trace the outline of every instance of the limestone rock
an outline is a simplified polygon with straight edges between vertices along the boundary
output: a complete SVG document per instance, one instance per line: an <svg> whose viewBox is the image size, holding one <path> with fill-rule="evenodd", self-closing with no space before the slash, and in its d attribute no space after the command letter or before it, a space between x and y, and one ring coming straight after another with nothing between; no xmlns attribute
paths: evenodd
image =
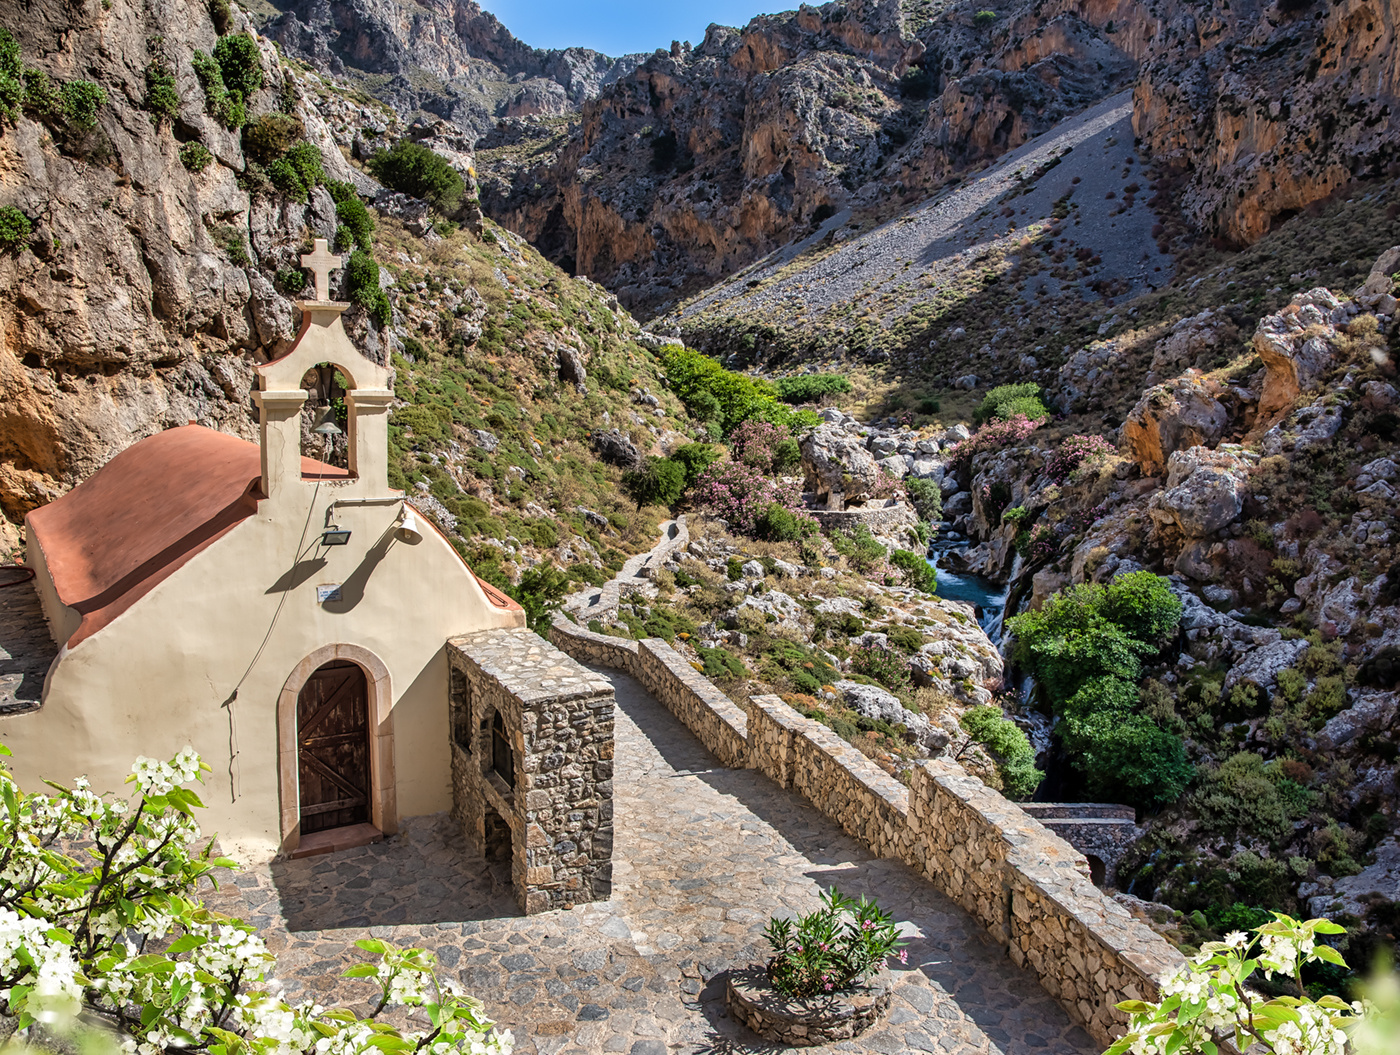
<svg viewBox="0 0 1400 1055"><path fill-rule="evenodd" d="M260 272L252 269L248 274L250 293L249 307L258 337L269 359L278 357L288 349L296 335L300 321L300 314L290 300L278 293L271 282Z"/></svg>
<svg viewBox="0 0 1400 1055"><path fill-rule="evenodd" d="M1326 340L1312 332L1311 328L1325 327L1322 332L1336 334L1329 325L1323 324L1321 314L1315 306L1308 305L1267 316L1260 320L1253 337L1253 345L1264 364L1266 372L1257 413L1260 425L1271 424L1286 410L1315 385L1320 375L1333 361L1332 351ZM1306 307L1312 307L1317 319L1310 319Z"/></svg>
<svg viewBox="0 0 1400 1055"><path fill-rule="evenodd" d="M1227 691L1241 683L1249 683L1270 692L1275 686L1278 672L1293 665L1307 646L1307 642L1300 639L1286 640L1279 639L1252 649L1230 668L1222 686Z"/></svg>
<svg viewBox="0 0 1400 1055"><path fill-rule="evenodd" d="M1191 377L1183 377L1147 390L1128 415L1123 426L1123 436L1145 476L1158 476L1165 469L1167 459L1176 451L1198 446L1212 447L1219 442L1228 423L1227 411L1202 381Z"/></svg>
<svg viewBox="0 0 1400 1055"><path fill-rule="evenodd" d="M1166 489L1154 496L1150 507L1153 517L1161 523L1172 523L1188 538L1201 538L1211 535L1234 522L1241 514L1248 481L1248 465L1240 455L1224 451L1214 451L1198 446L1185 451L1176 451L1168 459Z"/></svg>
<svg viewBox="0 0 1400 1055"><path fill-rule="evenodd" d="M801 439L800 446L806 490L816 493L820 502L830 509L843 509L845 502L862 499L872 494L880 473L879 465L857 437L833 425L823 425Z"/></svg>
<svg viewBox="0 0 1400 1055"><path fill-rule="evenodd" d="M625 469L637 468L642 459L642 454L630 438L616 429L598 431L591 437L591 447L604 461Z"/></svg>

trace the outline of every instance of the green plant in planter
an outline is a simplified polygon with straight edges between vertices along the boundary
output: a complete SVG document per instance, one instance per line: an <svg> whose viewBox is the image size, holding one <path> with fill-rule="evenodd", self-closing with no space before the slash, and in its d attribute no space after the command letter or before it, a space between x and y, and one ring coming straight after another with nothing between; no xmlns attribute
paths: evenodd
<svg viewBox="0 0 1400 1055"><path fill-rule="evenodd" d="M777 992L799 998L845 991L879 971L893 955L903 963L908 959L891 914L881 911L875 901L862 895L858 900L843 895L835 887L822 895L822 908L797 920L772 918L764 933L774 953L767 966L768 977Z"/></svg>

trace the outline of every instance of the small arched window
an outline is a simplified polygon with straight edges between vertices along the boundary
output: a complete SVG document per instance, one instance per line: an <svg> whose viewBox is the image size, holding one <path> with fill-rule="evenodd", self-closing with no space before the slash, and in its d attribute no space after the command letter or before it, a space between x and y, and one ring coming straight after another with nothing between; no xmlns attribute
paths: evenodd
<svg viewBox="0 0 1400 1055"><path fill-rule="evenodd" d="M508 787L514 788L514 772L513 755L509 737L501 713L496 710L491 723L492 757L492 769L504 780Z"/></svg>

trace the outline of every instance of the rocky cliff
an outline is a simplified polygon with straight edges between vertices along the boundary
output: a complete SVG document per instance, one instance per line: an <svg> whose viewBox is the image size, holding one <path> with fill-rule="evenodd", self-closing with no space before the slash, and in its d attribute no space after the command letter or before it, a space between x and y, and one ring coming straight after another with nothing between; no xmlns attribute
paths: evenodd
<svg viewBox="0 0 1400 1055"><path fill-rule="evenodd" d="M330 4L327 0L279 0L272 6L279 12L262 25L263 32L290 53L335 76L363 82L401 114L428 111L478 135L494 127L497 119L540 114L569 114L634 67L638 56L614 59L586 48L539 50L518 41L495 17L470 0L429 0L420 4L389 0L352 0Z"/></svg>

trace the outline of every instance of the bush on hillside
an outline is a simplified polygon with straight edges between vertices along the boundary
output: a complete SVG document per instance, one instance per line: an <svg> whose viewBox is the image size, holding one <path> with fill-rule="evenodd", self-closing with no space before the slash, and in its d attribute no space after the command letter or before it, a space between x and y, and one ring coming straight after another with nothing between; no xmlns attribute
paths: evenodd
<svg viewBox="0 0 1400 1055"><path fill-rule="evenodd" d="M221 36L213 50L213 57L218 64L225 88L245 101L264 84L264 77L259 50L253 37L246 33Z"/></svg>
<svg viewBox="0 0 1400 1055"><path fill-rule="evenodd" d="M800 450L797 442L784 430L769 422L751 418L738 426L729 436L734 458L768 475L783 474L800 463Z"/></svg>
<svg viewBox="0 0 1400 1055"><path fill-rule="evenodd" d="M769 383L727 370L716 361L697 351L678 345L665 347L662 353L668 385L697 420L715 423L721 434L728 435L747 419L765 421L792 432L815 426L818 420L811 411L795 412L777 399L775 390Z"/></svg>
<svg viewBox="0 0 1400 1055"><path fill-rule="evenodd" d="M741 534L754 535L759 518L775 503L796 515L802 510L800 487L795 481L777 480L741 463L730 462L712 464L701 472L695 483L694 500L701 509L710 515L724 519L731 530Z"/></svg>
<svg viewBox="0 0 1400 1055"><path fill-rule="evenodd" d="M12 121L17 118L24 100L25 92L20 47L17 41L7 29L0 27L0 118Z"/></svg>
<svg viewBox="0 0 1400 1055"><path fill-rule="evenodd" d="M147 67L145 72L146 94L143 107L152 115L152 121L158 124L163 120L172 120L179 115L180 98L173 74L163 60L155 59Z"/></svg>
<svg viewBox="0 0 1400 1055"><path fill-rule="evenodd" d="M1178 798L1192 776L1179 735L1162 728L1143 712L1136 685L1141 675L1143 658L1156 655L1180 621L1182 606L1164 579L1144 570L1117 577L1107 587L1094 583L1077 584L1050 597L1039 611L1025 612L1006 621L1015 638L1015 660L1034 674L1061 722L1057 731L1073 765L1082 773L1092 794L1155 808Z"/></svg>
<svg viewBox="0 0 1400 1055"><path fill-rule="evenodd" d="M672 506L678 501L686 486L686 467L674 459L649 457L639 468L624 473L622 483L623 489L637 504L639 508L646 505Z"/></svg>
<svg viewBox="0 0 1400 1055"><path fill-rule="evenodd" d="M286 197L295 201L306 201L312 188L325 179L323 160L319 148L309 143L302 142L295 145L282 156L266 166L266 174L271 183Z"/></svg>
<svg viewBox="0 0 1400 1055"><path fill-rule="evenodd" d="M896 691L906 688L910 685L912 676L909 658L899 651L875 645L855 648L851 653L850 668L856 674L873 679L888 689Z"/></svg>
<svg viewBox="0 0 1400 1055"><path fill-rule="evenodd" d="M1033 421L1040 421L1050 416L1040 399L1041 387L1034 382L1028 383L1003 385L995 387L988 392L974 414L974 422L979 425L992 420L1008 421L1018 413Z"/></svg>
<svg viewBox="0 0 1400 1055"><path fill-rule="evenodd" d="M32 232L33 226L30 220L15 206L2 206L0 210L0 252L18 249Z"/></svg>
<svg viewBox="0 0 1400 1055"><path fill-rule="evenodd" d="M564 572L551 564L542 563L524 571L518 584L507 586L505 591L525 609L528 627L543 637L547 636L548 628L570 587L570 580Z"/></svg>
<svg viewBox="0 0 1400 1055"><path fill-rule="evenodd" d="M364 308L382 329L391 322L392 310L387 297L380 285L379 265L369 253L363 250L356 250L351 254L345 270L347 294L351 302Z"/></svg>
<svg viewBox="0 0 1400 1055"><path fill-rule="evenodd" d="M935 594L937 590L937 573L922 554L906 550L894 550L889 559L891 564L900 571L903 584L927 594Z"/></svg>
<svg viewBox="0 0 1400 1055"><path fill-rule="evenodd" d="M1035 753L1025 732L1012 721L1004 716L1000 708L991 704L970 708L960 720L960 724L973 740L988 750L996 761L1006 796L1014 800L1027 800L1034 794L1044 776L1035 766Z"/></svg>
<svg viewBox="0 0 1400 1055"><path fill-rule="evenodd" d="M249 121L243 128L242 141L245 152L258 162L268 163L280 157L303 139L305 132L303 123L297 118L290 115L275 112L259 116Z"/></svg>
<svg viewBox="0 0 1400 1055"><path fill-rule="evenodd" d="M687 487L691 486L703 471L717 460L720 454L720 449L706 443L688 443L675 450L670 457L685 468L685 482Z"/></svg>
<svg viewBox="0 0 1400 1055"><path fill-rule="evenodd" d="M1102 436L1077 434L1061 442L1052 454L1046 466L1046 473L1055 484L1063 484L1081 468L1099 461L1117 449Z"/></svg>
<svg viewBox="0 0 1400 1055"><path fill-rule="evenodd" d="M941 488L934 480L917 478L908 478L903 482L907 496L920 520L932 524L942 520Z"/></svg>
<svg viewBox="0 0 1400 1055"><path fill-rule="evenodd" d="M240 128L245 123L247 115L243 97L238 93L229 91L224 81L220 65L215 58L197 49L191 57L192 66L204 92L206 112L228 129Z"/></svg>
<svg viewBox="0 0 1400 1055"><path fill-rule="evenodd" d="M819 533L819 527L815 519L805 512L787 509L778 502L772 502L756 517L754 532L755 536L760 539L777 542L797 542Z"/></svg>
<svg viewBox="0 0 1400 1055"><path fill-rule="evenodd" d="M213 160L213 155L203 144L197 141L191 141L182 145L178 153L179 158L183 166L190 172L197 173L204 171Z"/></svg>
<svg viewBox="0 0 1400 1055"><path fill-rule="evenodd" d="M391 148L377 152L367 163L371 173L391 189L426 201L441 213L449 216L459 208L467 186L462 177L448 161L425 146L407 139L401 139Z"/></svg>
<svg viewBox="0 0 1400 1055"><path fill-rule="evenodd" d="M879 567L886 557L887 551L886 547L875 539L868 526L860 523L852 530L834 530L829 538L834 549L847 559L854 570L862 574L868 573Z"/></svg>
<svg viewBox="0 0 1400 1055"><path fill-rule="evenodd" d="M954 445L949 452L951 464L957 471L965 471L977 455L1001 449L1011 444L1023 441L1038 427L1039 422L1018 413L1005 421L992 421L978 429L972 436Z"/></svg>
<svg viewBox="0 0 1400 1055"><path fill-rule="evenodd" d="M815 374L779 379L773 383L779 399L785 403L795 405L817 402L829 395L846 394L852 390L851 382L845 376L832 374Z"/></svg>

